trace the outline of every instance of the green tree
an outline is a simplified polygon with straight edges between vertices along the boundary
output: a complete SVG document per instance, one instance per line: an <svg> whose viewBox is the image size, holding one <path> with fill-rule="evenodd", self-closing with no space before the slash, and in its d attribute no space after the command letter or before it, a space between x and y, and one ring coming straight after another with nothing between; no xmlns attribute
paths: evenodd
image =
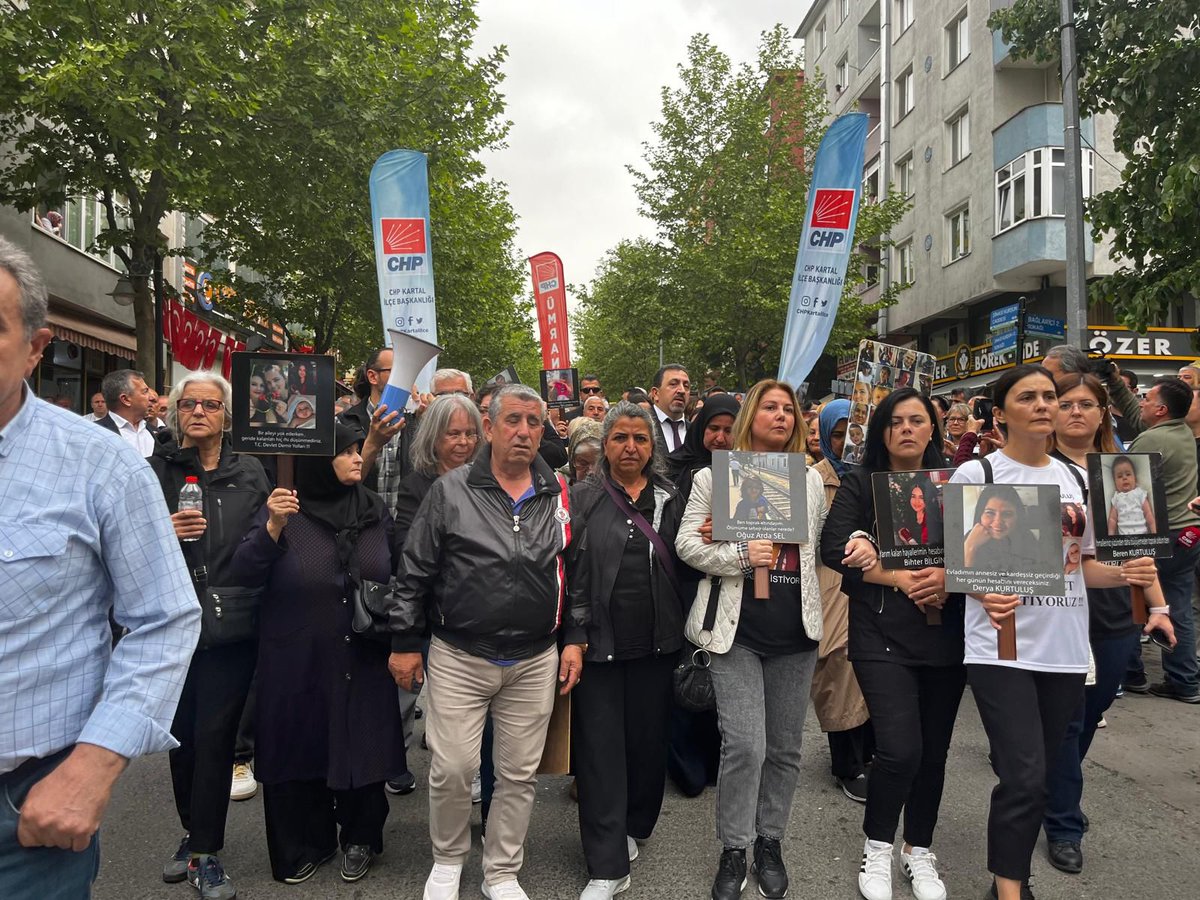
<svg viewBox="0 0 1200 900"><path fill-rule="evenodd" d="M646 381L662 339L665 356L691 365L695 374L716 367L744 386L776 372L797 247L815 152L824 133L825 106L821 90L801 78L802 59L791 47L789 33L780 26L764 34L756 62L736 67L704 34L691 38L677 87L663 87L661 117L654 125L656 139L645 146L644 167L630 169L644 214L657 224L657 241L623 242L606 257L592 286L582 297L578 345L587 367L623 384ZM831 354L852 348L867 332L867 323L880 308L894 302L898 288L885 292L877 303L864 303L859 295L866 255L856 252L828 349ZM905 202L895 196L879 204L863 203L855 235L858 243L876 242L901 216Z"/></svg>
<svg viewBox="0 0 1200 900"><path fill-rule="evenodd" d="M1200 93L1195 89L1200 70L1200 13L1194 0L1074 0L1082 115L1111 113L1115 116L1114 147L1124 158L1121 185L1090 197L1085 206L1096 238L1108 233L1122 261L1115 274L1092 283L1091 298L1112 303L1122 324L1139 331L1163 321L1170 306L1186 296L1200 296L1200 256L1196 251L1196 236L1200 231ZM1060 59L1058 0L1015 0L1010 8L994 11L988 26L1001 31L1014 57L1049 62Z"/></svg>

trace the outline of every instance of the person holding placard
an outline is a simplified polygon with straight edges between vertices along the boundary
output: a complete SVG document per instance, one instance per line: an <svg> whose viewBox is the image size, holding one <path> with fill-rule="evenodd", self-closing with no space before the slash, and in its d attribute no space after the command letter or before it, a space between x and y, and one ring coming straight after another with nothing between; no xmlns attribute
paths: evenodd
<svg viewBox="0 0 1200 900"><path fill-rule="evenodd" d="M807 509L809 544L773 544L770 540L711 541L713 477L711 468L697 471L676 543L681 561L720 580L716 618L711 630L703 628L710 584L702 582L684 628L689 641L709 651L723 745L717 796L717 832L723 848L712 892L713 900L736 900L745 886L747 873L746 850L754 844L753 868L763 897L782 898L788 891L788 877L780 851L799 775L801 742L810 685L822 632L822 615L815 554L826 512L821 478L811 469L807 471ZM734 449L770 453L804 453L805 429L794 390L786 383L765 379L750 389L734 426ZM755 599L754 568L774 566L781 555L793 561L793 571L772 571L768 600Z"/></svg>
<svg viewBox="0 0 1200 900"><path fill-rule="evenodd" d="M866 837L857 887L866 900L891 900L893 844L902 809L905 817L901 865L917 900L944 900L946 894L931 847L942 795L949 744L966 679L963 657L963 603L960 597L946 598L943 567L885 570L879 563L877 521L871 474L878 472L903 472L942 467L941 436L932 402L909 387L894 391L876 410L867 434L862 465L845 473L822 536L821 555L824 564L841 573L843 588L850 596L849 655L870 712L876 743L863 826ZM926 614L928 606L942 610L942 624L930 626ZM933 496L923 503L937 506Z"/></svg>
<svg viewBox="0 0 1200 900"><path fill-rule="evenodd" d="M994 877L991 896L1004 900L1032 897L1028 884L1031 858L1044 813L1047 769L1054 762L1071 719L1084 695L1084 682L1088 668L1088 613L1085 587L1143 586L1156 612L1166 612L1152 558L1134 558L1117 567L1095 561L1090 515L1082 540L1083 572L1067 576L1063 597L1027 597L996 593L968 594L965 611L965 660L974 698L989 740L993 767L1000 781L992 792L988 824L988 868ZM1058 391L1049 371L1040 365L1020 364L1002 374L994 388L996 423L1006 436L1006 447L984 459L964 463L951 479L952 483L1057 486L1062 502L1085 504L1083 476L1046 451L1060 412ZM1016 628L1016 659L1000 659L999 647L1001 628Z"/></svg>

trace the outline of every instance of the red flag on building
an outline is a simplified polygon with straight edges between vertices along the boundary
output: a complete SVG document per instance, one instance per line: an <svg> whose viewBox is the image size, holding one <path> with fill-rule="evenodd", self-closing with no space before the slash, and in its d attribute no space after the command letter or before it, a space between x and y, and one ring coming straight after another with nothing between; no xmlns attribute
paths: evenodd
<svg viewBox="0 0 1200 900"><path fill-rule="evenodd" d="M563 268L560 258L552 252L542 252L530 258L532 280L538 320L544 369L563 369L571 367L568 332L568 325Z"/></svg>

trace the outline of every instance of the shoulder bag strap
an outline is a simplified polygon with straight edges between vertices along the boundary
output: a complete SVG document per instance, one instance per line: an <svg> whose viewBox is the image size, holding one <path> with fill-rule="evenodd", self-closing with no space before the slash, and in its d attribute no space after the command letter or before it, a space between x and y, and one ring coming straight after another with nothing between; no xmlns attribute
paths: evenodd
<svg viewBox="0 0 1200 900"><path fill-rule="evenodd" d="M602 484L617 508L629 516L632 521L650 542L677 594L679 594L679 585L672 559L664 541L640 512L611 483L607 477L599 476ZM653 481L648 481L646 490L654 490Z"/></svg>
<svg viewBox="0 0 1200 900"><path fill-rule="evenodd" d="M979 461L981 464L984 474L985 484L990 484L994 483L994 475L992 466L989 460L985 456L980 456Z"/></svg>

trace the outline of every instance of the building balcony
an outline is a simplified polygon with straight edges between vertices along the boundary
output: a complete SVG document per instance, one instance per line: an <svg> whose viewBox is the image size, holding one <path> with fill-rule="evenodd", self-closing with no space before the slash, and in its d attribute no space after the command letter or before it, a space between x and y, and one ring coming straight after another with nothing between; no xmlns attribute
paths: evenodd
<svg viewBox="0 0 1200 900"><path fill-rule="evenodd" d="M1045 217L1027 220L992 238L993 276L998 279L1041 277L1063 272L1066 264L1065 220L1061 217ZM1094 261L1094 247L1089 228L1085 236L1085 258L1089 265Z"/></svg>
<svg viewBox="0 0 1200 900"><path fill-rule="evenodd" d="M1061 103L1047 102L1026 107L993 130L993 168L997 169L1029 150L1045 147L1064 147L1064 130L1063 107ZM1086 118L1081 121L1080 133L1086 146L1095 146L1095 132L1093 120Z"/></svg>

